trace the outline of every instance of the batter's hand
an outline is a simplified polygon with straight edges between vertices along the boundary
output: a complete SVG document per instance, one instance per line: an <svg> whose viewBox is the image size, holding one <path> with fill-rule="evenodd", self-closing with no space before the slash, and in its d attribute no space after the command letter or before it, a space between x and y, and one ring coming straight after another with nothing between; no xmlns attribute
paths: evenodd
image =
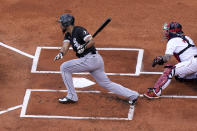
<svg viewBox="0 0 197 131"><path fill-rule="evenodd" d="M54 61L58 60L63 58L63 53L61 52L59 53L58 54L54 59Z"/></svg>
<svg viewBox="0 0 197 131"><path fill-rule="evenodd" d="M86 44L85 44L78 46L77 51L78 54L82 54L85 50L86 48Z"/></svg>

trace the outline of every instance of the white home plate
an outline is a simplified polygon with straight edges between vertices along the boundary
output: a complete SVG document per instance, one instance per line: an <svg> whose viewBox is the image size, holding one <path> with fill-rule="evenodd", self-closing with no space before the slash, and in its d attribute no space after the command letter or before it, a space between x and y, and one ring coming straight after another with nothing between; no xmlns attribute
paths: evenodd
<svg viewBox="0 0 197 131"><path fill-rule="evenodd" d="M75 88L83 88L96 84L96 83L90 80L85 78L81 78L73 77L73 83Z"/></svg>

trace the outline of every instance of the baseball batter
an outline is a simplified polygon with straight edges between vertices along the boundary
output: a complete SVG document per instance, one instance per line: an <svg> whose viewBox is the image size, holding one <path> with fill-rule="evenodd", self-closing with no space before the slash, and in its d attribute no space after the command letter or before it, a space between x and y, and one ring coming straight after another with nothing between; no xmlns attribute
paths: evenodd
<svg viewBox="0 0 197 131"><path fill-rule="evenodd" d="M168 65L163 68L165 68L163 73L155 84L153 88L149 88L147 93L144 94L144 96L151 99L154 98L158 98L161 94L162 90L164 90L170 83L173 76L178 80L196 80L197 82L197 48L194 43L192 39L189 37L184 35L181 24L180 24L176 22L172 22L168 24L164 24L163 28L164 32L164 38L168 40L166 49L165 54L164 56L159 56L154 59L152 65L154 68L156 64L162 65L167 62L168 62L173 54L178 61L178 64L174 65Z"/></svg>
<svg viewBox="0 0 197 131"><path fill-rule="evenodd" d="M77 59L70 60L66 62L63 63L60 68L61 74L65 85L68 91L66 97L62 98L59 99L59 102L64 104L71 103L75 103L78 101L78 97L75 90L74 85L73 87L72 73L87 72L89 72L100 86L112 92L125 97L128 98L130 104L133 105L135 104L137 100L139 95L138 92L134 91L131 90L109 80L104 71L104 64L103 60L101 56L96 49L94 45L95 43L92 37L85 28L79 26L75 26L74 23L75 20L73 16L69 14L63 14L60 18L59 20L63 34L65 35L64 38L63 45L61 49L59 54L54 58L54 61L60 59L62 59L64 55L68 52L70 45L76 53Z"/></svg>

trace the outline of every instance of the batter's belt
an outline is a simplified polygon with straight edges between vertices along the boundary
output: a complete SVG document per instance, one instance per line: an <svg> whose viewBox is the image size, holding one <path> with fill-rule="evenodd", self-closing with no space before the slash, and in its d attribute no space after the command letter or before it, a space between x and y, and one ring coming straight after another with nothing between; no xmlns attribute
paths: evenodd
<svg viewBox="0 0 197 131"><path fill-rule="evenodd" d="M96 54L98 52L94 50L91 50L87 52L83 54L82 54L79 56L78 57L80 58L85 56L90 53L92 54Z"/></svg>

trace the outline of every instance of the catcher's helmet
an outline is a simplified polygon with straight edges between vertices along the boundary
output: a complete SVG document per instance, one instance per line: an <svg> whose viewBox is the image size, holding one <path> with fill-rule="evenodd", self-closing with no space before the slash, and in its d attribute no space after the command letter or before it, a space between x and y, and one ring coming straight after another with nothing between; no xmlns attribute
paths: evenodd
<svg viewBox="0 0 197 131"><path fill-rule="evenodd" d="M167 24L169 23L165 23L163 27L163 29L165 32L164 31L165 35L164 33L164 38L170 39L174 37L178 37L176 36L183 34L182 27L182 25L177 22L170 22L172 23Z"/></svg>
<svg viewBox="0 0 197 131"><path fill-rule="evenodd" d="M57 21L59 22L63 25L62 26L66 27L70 25L74 25L74 22L75 20L73 16L69 14L65 14L61 15L59 20Z"/></svg>

